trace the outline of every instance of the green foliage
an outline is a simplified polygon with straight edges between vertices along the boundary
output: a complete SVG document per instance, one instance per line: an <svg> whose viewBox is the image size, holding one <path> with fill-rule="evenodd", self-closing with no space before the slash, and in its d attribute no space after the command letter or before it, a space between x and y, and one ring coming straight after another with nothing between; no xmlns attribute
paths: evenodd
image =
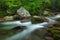
<svg viewBox="0 0 60 40"><path fill-rule="evenodd" d="M0 1L2 6L6 8L4 9L3 7L3 10L7 13L7 11L10 13L16 13L17 9L21 7L21 6L27 9L31 14L32 15L38 15L40 12L42 14L44 9L43 4L44 0L36 0L38 1L34 0L4 0ZM1 9L2 11L2 8L0 8Z"/></svg>
<svg viewBox="0 0 60 40"><path fill-rule="evenodd" d="M21 6L25 8L29 11L31 15L42 15L44 10L47 9L52 10L50 9L54 9L55 11L56 7L54 6L60 7L60 0L54 0L56 1L52 0L1 0L3 1L0 0L0 10L1 12L0 13L3 12L5 13L5 11L7 15L7 11L12 14L16 13L14 14L16 14L17 8L18 10ZM54 2L53 3L53 1L54 1ZM55 4L56 4L56 5L55 6ZM58 9L57 8L57 10L58 10Z"/></svg>
<svg viewBox="0 0 60 40"><path fill-rule="evenodd" d="M11 9L13 9L13 7L19 7L21 5L21 1L17 0L6 0L6 5Z"/></svg>
<svg viewBox="0 0 60 40"><path fill-rule="evenodd" d="M46 3L51 4L51 0L45 0Z"/></svg>
<svg viewBox="0 0 60 40"><path fill-rule="evenodd" d="M4 0L0 0L0 17L2 17L6 15L8 14L6 14L7 6Z"/></svg>
<svg viewBox="0 0 60 40"><path fill-rule="evenodd" d="M54 11L54 12L58 11L59 13L60 9L60 0L45 0L46 9L51 9L48 11Z"/></svg>
<svg viewBox="0 0 60 40"><path fill-rule="evenodd" d="M37 14L42 13L43 9L44 9L43 6L43 1L45 0L36 0L38 1L34 0L24 0L26 1L22 1L22 6L28 10L31 14L32 15L39 15Z"/></svg>

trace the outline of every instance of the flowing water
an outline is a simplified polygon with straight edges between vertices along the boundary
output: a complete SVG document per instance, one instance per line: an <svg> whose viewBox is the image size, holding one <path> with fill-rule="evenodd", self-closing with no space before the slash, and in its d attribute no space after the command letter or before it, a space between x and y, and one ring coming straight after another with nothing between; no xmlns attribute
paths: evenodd
<svg viewBox="0 0 60 40"><path fill-rule="evenodd" d="M9 30L14 28L16 26L26 26L27 29L23 30L23 31L16 34L10 37L8 37L4 40L16 40L21 39L26 36L33 32L35 30L41 28L46 28L42 25L45 25L49 23L45 22L37 24L33 24L30 22L21 23L20 21L13 21L11 22L4 22L0 23L1 24L3 25L1 26L5 26L0 28L0 29L4 29L8 30L9 28ZM7 28L7 26L8 26L8 27ZM14 27L13 28L13 26L14 26Z"/></svg>
<svg viewBox="0 0 60 40"><path fill-rule="evenodd" d="M55 19L60 18L60 14L57 15L52 17L49 18Z"/></svg>
<svg viewBox="0 0 60 40"><path fill-rule="evenodd" d="M14 27L21 26L26 26L31 25L31 22L27 22L21 23L21 21L11 21L7 22L1 22L0 25L1 28L0 29L4 29L9 30L13 29Z"/></svg>
<svg viewBox="0 0 60 40"><path fill-rule="evenodd" d="M47 28L43 25L47 25L52 23L53 25L56 21L51 19L47 17L45 18L48 19L48 22L45 22L37 24L32 24L30 20L30 22L27 22L21 23L21 21L17 21L7 22L1 22L0 24L1 28L0 29L3 29L10 30L17 26L26 26L27 29L23 30L23 31L11 36L4 39L5 40L19 40L17 39L22 40L22 38L23 38L31 33L37 29L42 28ZM55 18L58 17L60 16L55 16Z"/></svg>
<svg viewBox="0 0 60 40"><path fill-rule="evenodd" d="M45 27L41 25L46 24L48 23L46 22L42 23L40 26L39 24L35 25L27 26L30 28L28 28L23 31L19 33L14 35L11 37L5 40L16 40L20 39L20 40L24 37L28 35L34 31L35 30L39 28L43 28Z"/></svg>

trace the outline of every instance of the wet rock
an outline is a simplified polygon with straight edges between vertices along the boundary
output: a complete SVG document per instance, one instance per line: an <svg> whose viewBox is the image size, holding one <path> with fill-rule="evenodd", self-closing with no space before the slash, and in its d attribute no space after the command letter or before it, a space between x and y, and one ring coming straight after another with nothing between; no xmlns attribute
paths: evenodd
<svg viewBox="0 0 60 40"><path fill-rule="evenodd" d="M4 21L4 18L0 18L0 22Z"/></svg>
<svg viewBox="0 0 60 40"><path fill-rule="evenodd" d="M16 33L13 32L15 31L9 30L4 30L0 29L0 40L5 40L5 38L6 38Z"/></svg>
<svg viewBox="0 0 60 40"><path fill-rule="evenodd" d="M19 16L18 15L14 15L14 20L20 20Z"/></svg>
<svg viewBox="0 0 60 40"><path fill-rule="evenodd" d="M52 27L55 28L53 29L60 30L60 27Z"/></svg>
<svg viewBox="0 0 60 40"><path fill-rule="evenodd" d="M45 37L46 40L55 40L51 37Z"/></svg>
<svg viewBox="0 0 60 40"><path fill-rule="evenodd" d="M51 24L48 24L47 26L48 28L52 28L55 27Z"/></svg>
<svg viewBox="0 0 60 40"><path fill-rule="evenodd" d="M24 30L25 29L27 28L24 26L18 26L12 29L13 30L16 32L20 32Z"/></svg>
<svg viewBox="0 0 60 40"><path fill-rule="evenodd" d="M48 14L49 12L48 11L44 11L43 15L44 14Z"/></svg>
<svg viewBox="0 0 60 40"><path fill-rule="evenodd" d="M34 31L33 34L36 35L41 38L45 38L44 37L47 32L45 29L38 29Z"/></svg>
<svg viewBox="0 0 60 40"><path fill-rule="evenodd" d="M58 22L58 25L54 24L52 28L48 28L49 33L51 33L51 34L54 39L55 40L59 40L60 38L60 27L58 27L59 24Z"/></svg>
<svg viewBox="0 0 60 40"><path fill-rule="evenodd" d="M56 20L56 21L60 22L60 18L58 18L54 20Z"/></svg>
<svg viewBox="0 0 60 40"><path fill-rule="evenodd" d="M31 21L31 18L25 18L20 21L22 22L27 22Z"/></svg>
<svg viewBox="0 0 60 40"><path fill-rule="evenodd" d="M60 27L60 23L56 23L52 26L56 27Z"/></svg>
<svg viewBox="0 0 60 40"><path fill-rule="evenodd" d="M8 16L4 17L5 21L10 21L14 20L13 16Z"/></svg>
<svg viewBox="0 0 60 40"><path fill-rule="evenodd" d="M44 17L40 16L33 16L31 20L33 24L45 22L48 20Z"/></svg>
<svg viewBox="0 0 60 40"><path fill-rule="evenodd" d="M56 12L54 12L45 10L43 14L45 16L51 16L49 17L54 16L60 13Z"/></svg>

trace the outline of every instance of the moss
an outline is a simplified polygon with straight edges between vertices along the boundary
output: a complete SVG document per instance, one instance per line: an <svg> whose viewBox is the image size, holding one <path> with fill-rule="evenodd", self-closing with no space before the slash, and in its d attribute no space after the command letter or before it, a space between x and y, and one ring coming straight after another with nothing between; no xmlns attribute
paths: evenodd
<svg viewBox="0 0 60 40"><path fill-rule="evenodd" d="M60 18L58 18L54 20L59 21L60 21Z"/></svg>
<svg viewBox="0 0 60 40"><path fill-rule="evenodd" d="M32 21L33 24L45 22L46 21L44 17L40 17L40 16L36 18L32 17L31 21Z"/></svg>
<svg viewBox="0 0 60 40"><path fill-rule="evenodd" d="M60 31L53 28L50 28L49 30L52 35L52 36L55 40L59 40L60 36Z"/></svg>
<svg viewBox="0 0 60 40"><path fill-rule="evenodd" d="M60 23L57 23L52 26L56 27L60 27Z"/></svg>
<svg viewBox="0 0 60 40"><path fill-rule="evenodd" d="M44 14L43 16L52 16L49 12L48 14Z"/></svg>

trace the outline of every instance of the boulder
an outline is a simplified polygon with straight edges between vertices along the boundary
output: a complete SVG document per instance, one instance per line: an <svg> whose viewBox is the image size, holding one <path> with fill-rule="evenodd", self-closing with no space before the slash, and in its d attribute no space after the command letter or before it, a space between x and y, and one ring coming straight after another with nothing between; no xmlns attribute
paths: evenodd
<svg viewBox="0 0 60 40"><path fill-rule="evenodd" d="M4 18L0 18L0 22L4 21Z"/></svg>
<svg viewBox="0 0 60 40"><path fill-rule="evenodd" d="M17 10L17 15L18 13L20 20L21 18L21 22L25 22L30 21L30 15L31 17L30 13L24 8L22 7Z"/></svg>
<svg viewBox="0 0 60 40"><path fill-rule="evenodd" d="M31 19L32 23L35 24L45 22L47 22L47 19L45 17L41 16L33 16Z"/></svg>
<svg viewBox="0 0 60 40"><path fill-rule="evenodd" d="M55 40L51 37L45 37L46 40Z"/></svg>
<svg viewBox="0 0 60 40"><path fill-rule="evenodd" d="M17 10L17 14L22 17L27 17L31 16L30 13L24 8L22 7Z"/></svg>
<svg viewBox="0 0 60 40"><path fill-rule="evenodd" d="M5 21L10 21L14 20L13 16L8 16L4 17Z"/></svg>
<svg viewBox="0 0 60 40"><path fill-rule="evenodd" d="M48 11L44 11L43 15L44 14L48 14L49 12Z"/></svg>

